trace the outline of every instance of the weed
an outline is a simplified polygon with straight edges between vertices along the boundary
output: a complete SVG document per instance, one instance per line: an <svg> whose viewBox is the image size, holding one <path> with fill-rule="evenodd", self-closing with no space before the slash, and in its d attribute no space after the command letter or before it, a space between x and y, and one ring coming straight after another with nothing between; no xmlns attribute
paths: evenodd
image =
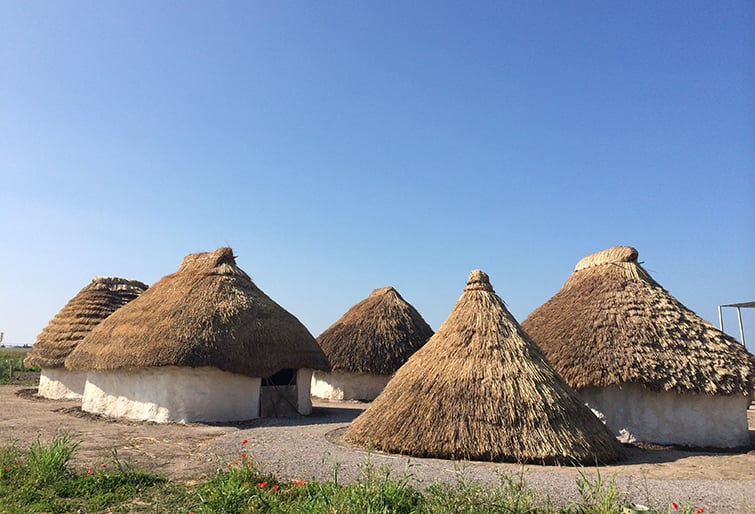
<svg viewBox="0 0 755 514"><path fill-rule="evenodd" d="M56 431L50 443L46 446L41 443L39 435L29 449L26 464L29 480L36 486L47 485L63 476L70 474L68 463L79 443L71 441L70 437L67 432Z"/></svg>

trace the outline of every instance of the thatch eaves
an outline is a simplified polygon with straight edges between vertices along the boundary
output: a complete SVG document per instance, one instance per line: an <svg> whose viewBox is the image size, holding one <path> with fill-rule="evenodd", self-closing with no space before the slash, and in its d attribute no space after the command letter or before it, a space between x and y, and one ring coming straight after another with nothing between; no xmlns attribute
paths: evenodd
<svg viewBox="0 0 755 514"><path fill-rule="evenodd" d="M582 258L561 289L549 300L530 314L521 325L542 349L553 366L573 388L600 387L630 383L640 384L653 391L670 391L726 395L751 393L754 381L755 360L744 346L695 314L659 285L639 263L637 249L621 245Z"/></svg>
<svg viewBox="0 0 755 514"><path fill-rule="evenodd" d="M231 248L221 248L216 251L187 255L177 272L163 277L138 299L121 309L91 332L66 360L66 367L72 369L108 370L168 366L201 367L211 366L222 370L254 377L267 377L284 368L306 368L326 370L330 367L327 359L311 334L299 320L263 293L237 265Z"/></svg>
<svg viewBox="0 0 755 514"><path fill-rule="evenodd" d="M623 455L623 448L550 366L539 349L528 337L493 290L487 275L478 270L472 272L467 287L451 313L438 330L396 373L380 395L348 428L347 435L352 441L373 445L380 450L423 457L543 463L589 463L614 461Z"/></svg>
<svg viewBox="0 0 755 514"><path fill-rule="evenodd" d="M433 335L433 331L414 307L404 300L393 287L384 287L373 291L368 297L351 307L347 312L320 335L317 340L331 363L334 371L383 375L392 375L417 350Z"/></svg>
<svg viewBox="0 0 755 514"><path fill-rule="evenodd" d="M139 281L113 277L96 277L72 298L66 304L49 322L38 336L24 362L27 367L39 367L47 369L64 367L64 361L85 336L96 326L115 311L137 297L147 289L147 285Z"/></svg>

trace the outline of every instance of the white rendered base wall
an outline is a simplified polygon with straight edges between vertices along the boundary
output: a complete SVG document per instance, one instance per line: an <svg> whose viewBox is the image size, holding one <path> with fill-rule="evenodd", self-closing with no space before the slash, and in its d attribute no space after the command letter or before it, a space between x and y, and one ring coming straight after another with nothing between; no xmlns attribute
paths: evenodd
<svg viewBox="0 0 755 514"><path fill-rule="evenodd" d="M106 416L158 422L197 422L238 421L259 417L260 378L253 377L222 371L213 367L197 368L169 366L163 367L128 370L101 371L89 371L82 400L82 410Z"/></svg>
<svg viewBox="0 0 755 514"><path fill-rule="evenodd" d="M312 410L311 392L310 392L313 370L309 369L298 369L296 381L297 385L297 396L298 410L299 414L306 415L311 414Z"/></svg>
<svg viewBox="0 0 755 514"><path fill-rule="evenodd" d="M609 429L623 442L639 441L697 447L733 448L750 445L747 419L748 397L743 395L725 396L714 396L703 394L682 394L674 392L653 392L635 383L603 388L587 388L579 391L580 396L599 417L605 421Z"/></svg>
<svg viewBox="0 0 755 514"><path fill-rule="evenodd" d="M82 397L87 376L87 371L69 371L64 368L48 368L41 371L38 389L38 395L50 399L78 399Z"/></svg>
<svg viewBox="0 0 755 514"><path fill-rule="evenodd" d="M311 395L319 398L331 400L355 400L370 401L375 399L383 390L392 376L374 375L363 373L328 372L314 371L312 377Z"/></svg>

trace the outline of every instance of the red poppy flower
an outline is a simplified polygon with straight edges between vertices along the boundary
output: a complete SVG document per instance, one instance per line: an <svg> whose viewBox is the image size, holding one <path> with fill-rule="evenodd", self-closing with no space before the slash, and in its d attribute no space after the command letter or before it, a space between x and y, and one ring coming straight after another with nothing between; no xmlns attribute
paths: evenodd
<svg viewBox="0 0 755 514"><path fill-rule="evenodd" d="M277 491L279 489L279 485L275 484L277 485L275 485L271 488L275 491Z"/></svg>
<svg viewBox="0 0 755 514"><path fill-rule="evenodd" d="M703 513L705 509L704 507L699 507L695 512L695 514L701 514Z"/></svg>
<svg viewBox="0 0 755 514"><path fill-rule="evenodd" d="M246 458L247 456L247 454L246 453L242 453L241 456L241 458Z"/></svg>
<svg viewBox="0 0 755 514"><path fill-rule="evenodd" d="M671 505L673 509L674 510L678 510L678 504L674 502L672 502Z"/></svg>
<svg viewBox="0 0 755 514"><path fill-rule="evenodd" d="M87 470L87 475L92 475L93 473L94 472L90 469Z"/></svg>
<svg viewBox="0 0 755 514"><path fill-rule="evenodd" d="M244 445L245 445L249 442L247 441L249 440L246 439L242 440L241 444Z"/></svg>
<svg viewBox="0 0 755 514"><path fill-rule="evenodd" d="M257 483L256 486L260 488L265 488L267 486L267 482L265 481L266 482Z"/></svg>

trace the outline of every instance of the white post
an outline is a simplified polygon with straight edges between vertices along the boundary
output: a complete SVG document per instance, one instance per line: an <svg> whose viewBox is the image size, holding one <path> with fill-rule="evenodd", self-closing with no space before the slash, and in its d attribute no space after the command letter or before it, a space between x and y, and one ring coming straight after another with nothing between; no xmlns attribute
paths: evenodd
<svg viewBox="0 0 755 514"><path fill-rule="evenodd" d="M742 319L741 314L741 308L737 307L738 320L741 340L742 345L745 345L745 339L744 335Z"/></svg>
<svg viewBox="0 0 755 514"><path fill-rule="evenodd" d="M722 306L720 305L718 306L719 322L720 329L723 333L724 332L723 323L722 310Z"/></svg>

